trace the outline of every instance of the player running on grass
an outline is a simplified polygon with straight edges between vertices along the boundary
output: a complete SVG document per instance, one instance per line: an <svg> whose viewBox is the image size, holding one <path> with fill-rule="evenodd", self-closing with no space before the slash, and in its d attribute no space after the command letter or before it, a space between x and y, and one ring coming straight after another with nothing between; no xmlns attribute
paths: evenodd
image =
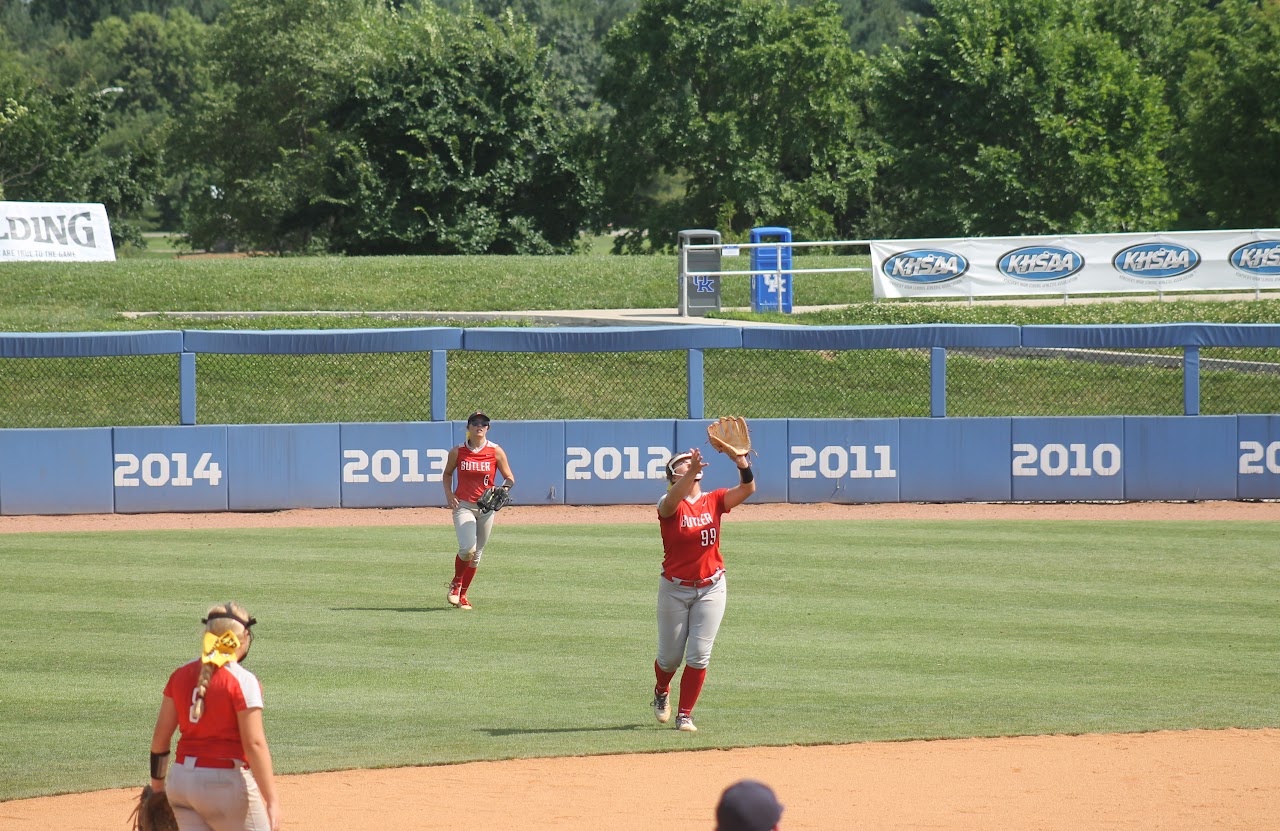
<svg viewBox="0 0 1280 831"><path fill-rule="evenodd" d="M449 452L442 478L448 506L451 510L459 547L454 564L455 574L449 585L447 599L451 605L466 610L473 609L467 597L467 591L473 580L491 531L495 512L482 510L477 502L487 489L495 485L495 474L502 473L503 488L510 489L515 481L505 452L500 446L487 440L490 419L484 412L475 412L468 418L466 440ZM454 472L458 482L454 488Z"/></svg>
<svg viewBox="0 0 1280 831"><path fill-rule="evenodd" d="M656 680L652 705L657 721L664 724L671 718L670 683L683 659L685 666L680 682L680 696L675 728L689 733L697 730L691 716L702 688L714 642L725 611L727 591L724 563L720 550L720 519L754 493L757 487L747 454L731 446L726 452L739 468L740 484L703 493L699 484L706 465L698 448L672 457L665 468L670 487L657 506L664 556L657 598L658 650L654 668Z"/></svg>

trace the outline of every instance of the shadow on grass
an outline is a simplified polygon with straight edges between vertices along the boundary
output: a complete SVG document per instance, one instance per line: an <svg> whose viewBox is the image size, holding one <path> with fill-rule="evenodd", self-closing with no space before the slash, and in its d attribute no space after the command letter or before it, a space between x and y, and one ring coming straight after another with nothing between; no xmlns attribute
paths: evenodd
<svg viewBox="0 0 1280 831"><path fill-rule="evenodd" d="M344 611L383 612L412 613L451 612L459 611L452 606L443 606L441 607L331 607L331 611L337 612Z"/></svg>
<svg viewBox="0 0 1280 831"><path fill-rule="evenodd" d="M482 728L477 728L478 731L486 733L492 737L503 737L517 735L578 733L585 732L616 732L640 730L652 726L648 724L629 724L606 727L550 728L542 729Z"/></svg>

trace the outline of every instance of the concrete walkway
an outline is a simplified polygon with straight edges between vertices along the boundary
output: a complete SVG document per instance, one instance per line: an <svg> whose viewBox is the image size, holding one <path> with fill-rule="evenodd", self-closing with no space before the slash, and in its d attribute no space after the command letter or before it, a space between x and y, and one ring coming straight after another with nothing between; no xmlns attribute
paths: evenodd
<svg viewBox="0 0 1280 831"><path fill-rule="evenodd" d="M653 309L540 310L530 311L381 311L359 312L347 311L159 312L123 312L122 317L133 318L166 315L174 318L197 319L262 318L306 315L346 317L358 314L373 318L466 324L470 322L521 321L535 325L588 327L609 326L655 326L684 324L739 327L786 325L770 322L719 319L696 316L680 316L676 308ZM1025 298L985 298L928 301L955 306L1011 305L1038 306L1132 302L1160 302L1174 304L1181 300L1198 302L1267 299L1280 299L1280 291L1251 292L1174 293L1139 295L1091 295L1071 296L1065 300L1060 296ZM846 308L847 304L821 306L793 306L793 313ZM751 307L731 307L723 311L749 312ZM889 300L880 302L895 303L912 301Z"/></svg>

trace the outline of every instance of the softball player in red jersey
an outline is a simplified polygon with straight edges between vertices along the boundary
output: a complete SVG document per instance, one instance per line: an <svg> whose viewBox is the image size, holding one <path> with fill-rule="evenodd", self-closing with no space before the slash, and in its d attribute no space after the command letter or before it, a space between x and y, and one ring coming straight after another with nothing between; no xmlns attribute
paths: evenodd
<svg viewBox="0 0 1280 831"><path fill-rule="evenodd" d="M253 639L251 628L256 621L239 603L232 602L209 609L201 657L175 669L166 685L151 744L151 787L166 792L181 831L280 831L281 818L271 759L262 720L263 696L258 678L242 666ZM170 766L170 744L175 731L180 732L175 755Z"/></svg>
<svg viewBox="0 0 1280 831"><path fill-rule="evenodd" d="M746 455L734 458L740 473L740 483L732 488L702 493L700 483L705 463L698 448L671 458L666 469L670 487L657 506L664 556L657 601L658 651L654 667L656 681L652 706L659 724L670 720L670 683L683 659L685 668L681 676L676 729L695 733L692 712L701 692L714 642L726 607L727 583L720 547L721 518L756 492L755 478Z"/></svg>
<svg viewBox="0 0 1280 831"><path fill-rule="evenodd" d="M477 412L468 417L466 441L450 451L443 474L443 482L448 506L451 510L458 542L454 577L449 585L447 599L450 604L465 610L473 609L467 598L467 591L473 580L491 531L495 513L481 511L475 503L486 490L496 484L495 477L498 472L503 476L503 487L510 489L515 481L504 450L487 439L491 419L482 412ZM454 472L458 483L454 488Z"/></svg>

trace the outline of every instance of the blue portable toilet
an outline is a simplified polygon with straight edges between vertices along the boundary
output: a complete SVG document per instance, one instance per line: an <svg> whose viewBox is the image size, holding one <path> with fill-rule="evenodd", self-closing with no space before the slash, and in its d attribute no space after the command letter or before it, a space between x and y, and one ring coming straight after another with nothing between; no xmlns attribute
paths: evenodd
<svg viewBox="0 0 1280 831"><path fill-rule="evenodd" d="M789 272L792 267L791 247L787 244L776 247L754 247L750 249L750 271L775 273L751 274L751 308L753 312L778 311L791 314L792 308L792 276ZM788 243L792 241L791 229L783 227L757 227L750 230L750 242L754 244L771 242ZM780 268L783 273L777 273Z"/></svg>

